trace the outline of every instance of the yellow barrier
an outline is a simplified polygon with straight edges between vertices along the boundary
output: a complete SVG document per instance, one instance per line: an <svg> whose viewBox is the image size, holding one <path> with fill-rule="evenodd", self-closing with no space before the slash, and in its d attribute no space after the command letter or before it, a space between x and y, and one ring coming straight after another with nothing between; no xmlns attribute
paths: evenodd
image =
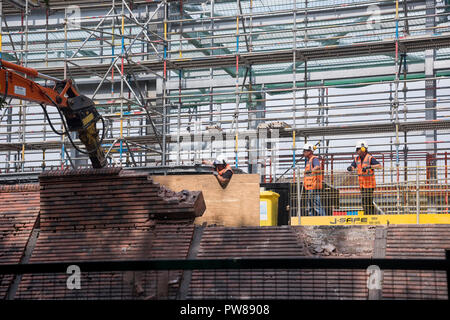
<svg viewBox="0 0 450 320"><path fill-rule="evenodd" d="M291 217L291 225L298 225L320 226L327 225L331 226L336 225L376 225L399 224L417 224L417 214L405 214L403 215L368 215L346 216L318 216L316 217L302 216L299 224L298 217ZM419 214L419 224L450 224L450 214Z"/></svg>

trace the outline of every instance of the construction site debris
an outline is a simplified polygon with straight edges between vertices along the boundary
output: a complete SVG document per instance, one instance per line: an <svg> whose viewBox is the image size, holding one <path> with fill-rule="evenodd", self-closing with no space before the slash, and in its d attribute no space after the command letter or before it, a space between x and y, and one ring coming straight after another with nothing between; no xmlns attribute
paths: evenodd
<svg viewBox="0 0 450 320"><path fill-rule="evenodd" d="M72 230L140 228L147 228L156 223L192 223L196 217L201 216L206 208L203 196L201 191L188 191L174 192L156 183L145 173L139 173L131 171L123 171L119 168L106 168L104 169L92 169L53 171L46 172L39 176L40 186L41 211L40 220L42 230Z"/></svg>
<svg viewBox="0 0 450 320"><path fill-rule="evenodd" d="M373 251L373 244L375 237L375 229L370 226L305 226L295 229L299 232L302 239L304 239L306 246L313 255L331 256L360 256L371 255Z"/></svg>

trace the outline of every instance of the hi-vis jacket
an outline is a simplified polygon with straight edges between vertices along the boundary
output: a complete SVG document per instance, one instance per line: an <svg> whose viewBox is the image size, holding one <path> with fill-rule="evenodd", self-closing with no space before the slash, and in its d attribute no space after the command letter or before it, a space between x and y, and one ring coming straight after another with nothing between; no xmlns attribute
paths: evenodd
<svg viewBox="0 0 450 320"><path fill-rule="evenodd" d="M307 162L306 166L305 167L304 184L304 188L307 190L311 190L322 189L323 175L322 171L318 172L312 172L307 174L306 172L311 171L312 171L313 167L313 160L319 157L313 155Z"/></svg>
<svg viewBox="0 0 450 320"><path fill-rule="evenodd" d="M370 154L366 154L366 155L363 161L361 163L361 159L359 156L355 156L355 162L357 165L357 169L358 177L360 188L375 188L376 186L376 181L373 168L365 171L364 173L361 168L369 166L371 163L372 157Z"/></svg>
<svg viewBox="0 0 450 320"><path fill-rule="evenodd" d="M221 177L225 172L230 171L233 173L231 166L228 163L225 168L219 171L218 172L218 173Z"/></svg>

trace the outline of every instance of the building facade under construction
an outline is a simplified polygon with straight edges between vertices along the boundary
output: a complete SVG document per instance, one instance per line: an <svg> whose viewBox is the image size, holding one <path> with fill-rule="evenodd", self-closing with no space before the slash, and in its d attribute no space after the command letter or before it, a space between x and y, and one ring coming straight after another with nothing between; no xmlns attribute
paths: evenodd
<svg viewBox="0 0 450 320"><path fill-rule="evenodd" d="M449 182L450 114L450 0L120 0L86 1L0 0L0 299L129 299L148 300L171 299L421 299L448 300L450 248ZM35 89L55 95L45 100L28 99ZM100 146L96 163L88 144ZM79 133L88 128L98 143ZM78 110L71 101L82 101ZM21 78L27 87L13 81ZM83 274L76 279L77 267Z"/></svg>

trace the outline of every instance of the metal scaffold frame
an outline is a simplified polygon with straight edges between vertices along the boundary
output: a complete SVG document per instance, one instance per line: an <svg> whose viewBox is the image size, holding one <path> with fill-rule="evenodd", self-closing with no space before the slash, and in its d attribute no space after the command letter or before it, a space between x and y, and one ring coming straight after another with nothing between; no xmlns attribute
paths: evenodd
<svg viewBox="0 0 450 320"><path fill-rule="evenodd" d="M48 8L42 2L24 0L25 8L16 8L2 0L2 55L12 61L33 67L48 75L74 79L78 86L96 101L98 109L107 120L107 136L105 146L112 164L124 166L187 165L224 152L234 166L274 181L292 166L283 179L294 180L303 142L321 142L318 151L326 161L351 153L355 140L363 136L369 141L372 151L384 155L388 166L392 167L397 183L406 178L408 166L416 166L418 153L423 166L427 162L439 167L440 161L429 160L449 148L450 133L449 78L450 43L449 2L437 0L384 1L344 0L339 6L332 1L232 0L129 1L114 0L93 6L85 1L73 1L82 14L75 24L68 16L67 1L57 1ZM8 101L0 113L0 170L7 172L23 172L52 167L86 166L86 160L62 140L52 135L45 120L34 107L19 101ZM49 114L58 126L57 112ZM266 129L266 139L259 136ZM345 163L334 162L335 168Z"/></svg>
<svg viewBox="0 0 450 320"><path fill-rule="evenodd" d="M162 37L148 27L159 24L159 13L163 7L163 3L145 5L136 13L126 1L111 1L108 6L104 6L102 15L86 15L91 13L89 4L74 7L82 15L75 17L69 17L71 7L56 4L52 7L45 7L45 25L36 24L42 17L38 14L33 16L33 26L28 26L28 17L34 13L28 9L28 1L24 1L25 7L18 10L21 23L14 25L17 14L11 13L9 25L7 16L2 20L10 41L3 45L3 53L11 58L17 64L27 64L39 70L53 70L49 74L57 74L57 77L74 79L78 86L87 87L108 124L105 146L111 164L120 165L137 165L150 159L159 159L163 153L161 127L161 108L157 106L148 89L150 82L160 75L140 64L144 50L149 55L159 56L163 42ZM6 172L34 170L38 169L37 163L41 162L40 168L72 166L77 167L87 165L86 159L68 146L64 138L60 141L48 132L44 118L38 119L32 123L19 119L21 130L19 134L23 137L21 141L14 141L10 128L16 126L12 123L15 107L19 105L20 111L30 109L21 101L10 101L3 110L2 119L6 116L7 138L5 143L0 143L0 149L7 152L4 168ZM19 51L14 37L16 32L25 39ZM29 126L36 126L36 122L44 124L42 132L30 131ZM39 38L33 43L32 48L28 48L28 37ZM11 161L12 154L20 148L22 154L14 155L15 160ZM60 124L55 117L56 113L49 113L56 125ZM40 117L39 112L32 109L31 117ZM57 33L55 43L50 42L48 38ZM41 45L41 37L45 37L44 51ZM42 158L37 160L36 153L42 152ZM97 45L90 45L92 41L100 45L97 55ZM95 69L99 64L104 66L102 70ZM50 52L56 53L57 58L52 58ZM40 59L33 59L28 56L38 56ZM145 49L138 53L136 47ZM25 141L25 136L34 136ZM139 139L144 136L152 137L147 139ZM145 134L144 131L150 131L151 135ZM26 153L31 155L25 158Z"/></svg>

